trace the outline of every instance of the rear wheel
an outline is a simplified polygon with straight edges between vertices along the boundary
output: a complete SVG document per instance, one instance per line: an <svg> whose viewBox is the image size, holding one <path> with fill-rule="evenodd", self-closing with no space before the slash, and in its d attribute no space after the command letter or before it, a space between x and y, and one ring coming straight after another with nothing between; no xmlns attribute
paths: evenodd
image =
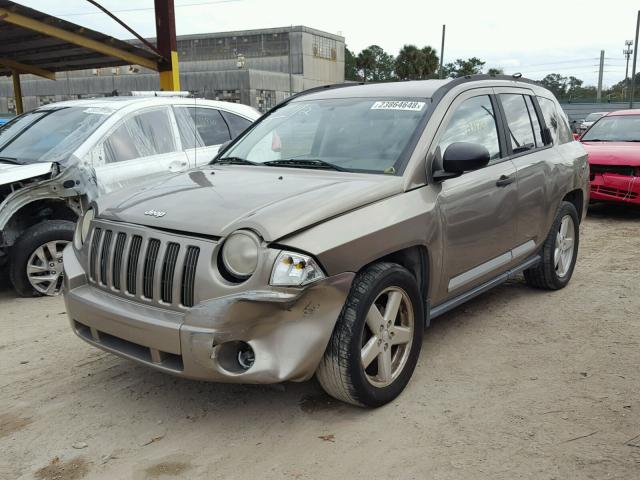
<svg viewBox="0 0 640 480"><path fill-rule="evenodd" d="M569 202L562 202L558 213L542 249L542 261L535 267L524 271L524 275L527 283L534 287L555 290L562 288L568 284L573 273L579 245L579 223L578 216L575 206Z"/></svg>
<svg viewBox="0 0 640 480"><path fill-rule="evenodd" d="M73 240L74 222L59 220L48 220L35 225L25 231L13 246L11 252L10 279L17 293L24 297L41 296L55 296L61 293L63 278L62 250Z"/></svg>
<svg viewBox="0 0 640 480"><path fill-rule="evenodd" d="M355 405L375 407L386 404L398 396L406 386L413 372L420 353L424 326L424 317L421 296L414 277L405 269L397 264L382 263L371 266L357 275L322 361L316 373L318 380L327 393L338 399Z"/></svg>

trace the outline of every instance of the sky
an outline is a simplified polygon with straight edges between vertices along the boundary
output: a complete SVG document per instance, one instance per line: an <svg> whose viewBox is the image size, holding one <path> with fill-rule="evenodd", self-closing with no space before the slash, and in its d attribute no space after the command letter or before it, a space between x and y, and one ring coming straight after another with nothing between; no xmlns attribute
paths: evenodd
<svg viewBox="0 0 640 480"><path fill-rule="evenodd" d="M605 3L592 0L568 1L557 0L513 1L493 0L448 0L444 1L410 0L379 1L342 0L174 0L176 8L176 27L178 35L185 34L302 25L342 35L346 38L347 47L356 52L376 43L395 56L404 44L429 45L440 51L442 25L446 23L445 63L459 58L478 57L487 62L484 68L501 67L508 73L521 72L526 78L539 79L550 72L576 76L591 85L597 84L600 51L605 49L604 86L612 85L623 79L625 72L624 41L634 39L637 12L640 7L638 0L609 0ZM132 38L130 34L85 0L20 0L22 4L122 39ZM155 36L153 0L98 0L146 38Z"/></svg>

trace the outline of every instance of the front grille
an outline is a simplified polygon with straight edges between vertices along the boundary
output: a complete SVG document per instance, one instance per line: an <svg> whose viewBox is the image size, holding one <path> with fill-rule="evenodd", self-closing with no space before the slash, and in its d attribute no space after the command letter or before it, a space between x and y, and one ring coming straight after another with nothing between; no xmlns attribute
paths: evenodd
<svg viewBox="0 0 640 480"><path fill-rule="evenodd" d="M146 301L151 301L160 305L178 307L192 307L195 303L196 277L200 247L187 244L183 245L177 241L167 241L130 233L126 228L119 232L118 226L105 225L94 229L89 251L89 269L90 279L96 286Z"/></svg>
<svg viewBox="0 0 640 480"><path fill-rule="evenodd" d="M596 174L602 174L606 173L627 176L634 176L636 167L631 166L617 165L606 165L590 164L590 172L592 181Z"/></svg>

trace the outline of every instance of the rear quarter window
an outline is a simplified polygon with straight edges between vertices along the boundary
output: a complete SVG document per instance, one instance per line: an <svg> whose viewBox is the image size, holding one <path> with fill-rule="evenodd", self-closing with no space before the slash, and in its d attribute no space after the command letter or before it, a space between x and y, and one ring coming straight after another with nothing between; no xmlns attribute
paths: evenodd
<svg viewBox="0 0 640 480"><path fill-rule="evenodd" d="M574 140L566 117L563 111L559 110L554 101L544 97L538 96L538 102L547 126L551 132L554 144L563 144Z"/></svg>

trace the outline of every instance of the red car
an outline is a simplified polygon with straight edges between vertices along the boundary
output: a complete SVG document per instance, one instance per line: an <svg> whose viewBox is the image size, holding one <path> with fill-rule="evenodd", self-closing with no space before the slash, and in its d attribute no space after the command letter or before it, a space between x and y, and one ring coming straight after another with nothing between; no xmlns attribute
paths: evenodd
<svg viewBox="0 0 640 480"><path fill-rule="evenodd" d="M601 118L590 127L580 138L589 156L591 188L591 200L630 203L640 205L640 109L638 110L623 110L609 113Z"/></svg>

